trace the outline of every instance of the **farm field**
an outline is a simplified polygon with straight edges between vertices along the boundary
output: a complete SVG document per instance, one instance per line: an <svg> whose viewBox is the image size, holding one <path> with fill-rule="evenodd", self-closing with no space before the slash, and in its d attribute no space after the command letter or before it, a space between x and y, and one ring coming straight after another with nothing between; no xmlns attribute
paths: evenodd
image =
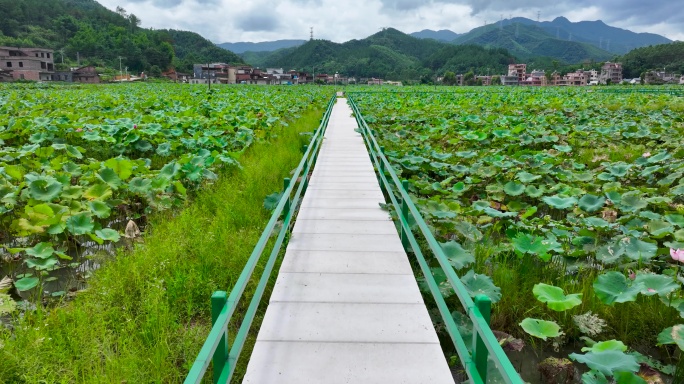
<svg viewBox="0 0 684 384"><path fill-rule="evenodd" d="M533 382L576 382L578 368L584 383L634 383L655 382L655 374L674 383L684 380L684 366L680 364L684 342L684 279L680 270L684 260L684 98L656 93L605 93L589 89L481 89L477 91L427 92L423 89L350 93L401 178L409 180L409 190L465 284L490 297L494 303L491 327L527 344L522 352L508 352L524 379ZM519 349L520 343L516 339L508 349Z"/></svg>
<svg viewBox="0 0 684 384"><path fill-rule="evenodd" d="M221 87L208 94L205 87L167 84L133 84L129 86L0 86L0 137L3 141L0 171L2 195L2 251L0 295L0 382L23 383L48 382L182 382L211 325L207 299L215 289L231 289L270 215L263 205L265 196L281 189L283 180L298 163L312 131L317 127L332 92L317 87ZM144 235L126 233L128 220L137 223Z"/></svg>

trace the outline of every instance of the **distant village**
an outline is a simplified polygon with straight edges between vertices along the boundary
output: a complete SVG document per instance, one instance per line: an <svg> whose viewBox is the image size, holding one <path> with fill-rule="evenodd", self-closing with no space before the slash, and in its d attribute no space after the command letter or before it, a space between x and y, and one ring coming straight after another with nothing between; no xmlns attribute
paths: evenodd
<svg viewBox="0 0 684 384"><path fill-rule="evenodd" d="M287 71L282 68L271 68L261 69L248 66L238 66L221 63L194 64L192 73L183 73L172 70L163 73L162 76L176 82L195 84L244 84L267 85L326 84L402 85L403 83L374 78L357 78L337 74L306 72L291 70ZM543 70L533 70L528 74L526 64L510 64L507 74L499 76L474 76L474 80L480 85L529 86L581 86L605 84L684 84L684 76L658 71L647 72L643 78L623 79L621 63L606 62L599 70L580 70L562 75L555 71L549 75ZM75 83L101 83L103 79L94 66L73 67L66 70L56 70L53 50L40 48L0 47L0 82L24 81L53 81ZM138 77L120 69L119 74L106 79L115 82L126 82L144 80L148 77L143 72ZM450 82L454 85L468 85L467 75L459 74ZM439 77L437 83L446 83L444 77Z"/></svg>

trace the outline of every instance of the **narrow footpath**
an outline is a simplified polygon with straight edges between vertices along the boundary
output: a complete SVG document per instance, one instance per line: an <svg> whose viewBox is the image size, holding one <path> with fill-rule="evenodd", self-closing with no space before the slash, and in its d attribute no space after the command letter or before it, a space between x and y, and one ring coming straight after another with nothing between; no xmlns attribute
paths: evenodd
<svg viewBox="0 0 684 384"><path fill-rule="evenodd" d="M336 384L340 383L389 384L437 384L454 382L396 229L387 212L378 205L385 202L361 134L355 131L357 125L346 99L338 98L330 119L320 154L294 226L293 231L243 382L251 384Z"/></svg>

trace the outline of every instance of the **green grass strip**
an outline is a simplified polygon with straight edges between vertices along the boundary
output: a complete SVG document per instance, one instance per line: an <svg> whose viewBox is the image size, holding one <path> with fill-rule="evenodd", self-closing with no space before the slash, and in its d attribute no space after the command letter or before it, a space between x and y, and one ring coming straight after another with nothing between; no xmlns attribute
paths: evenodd
<svg viewBox="0 0 684 384"><path fill-rule="evenodd" d="M225 172L215 184L203 190L183 210L158 214L152 218L143 242L128 252L123 251L94 274L86 291L80 293L75 300L55 309L33 313L18 321L13 332L0 333L0 383L181 383L210 329L210 295L215 290L231 290L271 214L263 206L264 196L282 189L282 181L298 163L302 155L301 148L309 139L300 132L311 132L318 126L322 110L307 114L279 132L279 137L272 142L255 145L239 160L245 169ZM250 296L257 284L250 284L246 290L246 297Z"/></svg>

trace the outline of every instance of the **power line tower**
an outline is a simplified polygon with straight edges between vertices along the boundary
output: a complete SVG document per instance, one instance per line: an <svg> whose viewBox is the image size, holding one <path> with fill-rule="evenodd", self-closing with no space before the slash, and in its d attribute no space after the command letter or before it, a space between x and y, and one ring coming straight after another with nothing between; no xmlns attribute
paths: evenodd
<svg viewBox="0 0 684 384"><path fill-rule="evenodd" d="M312 41L314 38L314 31L313 27L310 27L310 40Z"/></svg>
<svg viewBox="0 0 684 384"><path fill-rule="evenodd" d="M538 11L537 14L537 22L540 22L540 11Z"/></svg>

